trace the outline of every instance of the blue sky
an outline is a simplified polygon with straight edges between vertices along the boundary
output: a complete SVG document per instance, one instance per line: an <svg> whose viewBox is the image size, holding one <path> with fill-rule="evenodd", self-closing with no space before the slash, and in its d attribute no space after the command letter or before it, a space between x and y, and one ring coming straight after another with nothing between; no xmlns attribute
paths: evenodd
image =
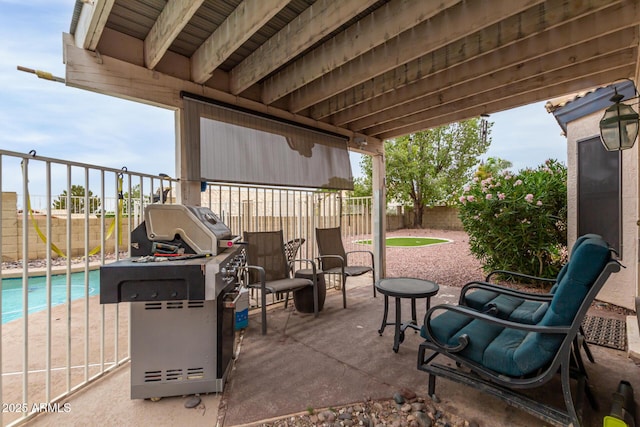
<svg viewBox="0 0 640 427"><path fill-rule="evenodd" d="M39 79L35 75L17 71L17 65L50 72L64 78L64 68L62 52L62 33L69 31L75 0L0 0L0 149L26 153L33 149L42 156L116 168L126 166L128 170L152 174L163 173L175 176L174 151L174 116L172 111L68 87L62 84ZM544 101L516 109L492 114L492 144L486 156L500 157L512 162L514 170L537 166L550 157L566 163L566 142L554 118L544 110ZM353 155L354 176L359 176L358 158ZM4 179L3 190L20 191L10 188L11 183Z"/></svg>

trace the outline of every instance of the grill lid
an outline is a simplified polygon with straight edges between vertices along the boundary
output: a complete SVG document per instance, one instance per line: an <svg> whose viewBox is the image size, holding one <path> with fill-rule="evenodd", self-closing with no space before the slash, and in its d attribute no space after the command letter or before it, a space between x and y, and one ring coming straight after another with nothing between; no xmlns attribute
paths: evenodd
<svg viewBox="0 0 640 427"><path fill-rule="evenodd" d="M229 228L208 207L178 205L152 204L145 207L145 218L147 237L151 242L164 241L172 241L177 234L184 241L197 253L210 253L217 255L220 251L232 246L239 236L234 239Z"/></svg>

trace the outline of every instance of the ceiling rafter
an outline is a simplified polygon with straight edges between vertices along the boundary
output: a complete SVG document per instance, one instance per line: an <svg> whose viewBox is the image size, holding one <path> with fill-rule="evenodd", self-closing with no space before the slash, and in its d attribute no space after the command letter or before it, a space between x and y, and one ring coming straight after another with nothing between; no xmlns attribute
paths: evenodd
<svg viewBox="0 0 640 427"><path fill-rule="evenodd" d="M383 140L396 138L400 136L450 123L459 121L478 116L485 113L502 111L542 100L551 98L560 93L574 93L589 87L610 84L612 75L630 75L636 68L632 66L626 65L619 67L595 72L583 75L575 76L570 80L563 81L556 84L550 82L529 91L520 93L509 92L508 88L504 89L505 95L495 100L482 104L469 105L457 110L447 112L429 119L412 123L406 126L379 135Z"/></svg>
<svg viewBox="0 0 640 427"><path fill-rule="evenodd" d="M151 29L144 41L144 52L145 66L150 69L155 68L178 35L196 12L205 0L169 0Z"/></svg>
<svg viewBox="0 0 640 427"><path fill-rule="evenodd" d="M408 62L421 56L412 45L415 39L421 40L422 51L431 51L447 45L453 41L462 38L499 21L496 16L506 17L516 15L544 0L495 0L490 9L482 2L466 2L453 7L437 19L423 22L358 57L342 66L327 73L320 78L291 93L289 102L290 110L298 112L347 89Z"/></svg>
<svg viewBox="0 0 640 427"><path fill-rule="evenodd" d="M311 107L310 115L316 119L326 119L338 126L390 107L388 103L392 99L400 101L404 98L398 92L406 91L410 85L413 92L420 90L420 86L411 86L422 80L432 80L442 72L451 81L450 69L465 67L468 74L478 75L509 66L515 62L526 60L548 53L553 50L565 48L565 44L576 44L585 33L590 39L594 37L586 33L608 34L609 27L616 28L616 24L600 19L601 14L620 14L621 4L612 7L610 2L602 1L598 4L583 2L577 3L575 7L582 7L574 18L582 21L575 25L558 14L547 16L545 20L540 22L536 8L529 9L520 16L514 16L429 53L401 67L394 69L338 94ZM560 31L568 33L568 41L555 35ZM529 22L533 20L538 21L536 25L518 25L519 22ZM451 83L444 82L440 79L437 86L441 87ZM585 12L598 13L598 18L591 15L584 15ZM497 50L504 52L497 56L491 56ZM596 18L600 20L597 25L593 25ZM561 30L569 25L570 31ZM607 7L610 12L600 12Z"/></svg>
<svg viewBox="0 0 640 427"><path fill-rule="evenodd" d="M76 46L92 51L96 50L99 41L108 19L108 17L113 7L115 0L96 0L93 2L86 2L82 4L82 8L78 22L75 36Z"/></svg>
<svg viewBox="0 0 640 427"><path fill-rule="evenodd" d="M445 105L454 104L464 104L469 90L473 90L474 96L485 95L489 92L499 90L503 87L510 86L520 82L526 82L546 74L559 73L564 69L575 69L580 64L608 67L626 64L633 60L632 56L634 52L632 48L611 52L605 47L592 43L586 43L578 47L574 46L564 51L552 53L547 56L536 59L523 64L504 69L484 78L479 78L449 87L425 97L419 98L391 109L382 114L351 123L348 127L354 130L369 129L374 133L384 132L402 123L405 117L410 119L417 118L421 114L428 114L429 110Z"/></svg>
<svg viewBox="0 0 640 427"><path fill-rule="evenodd" d="M467 80L463 83L445 86L440 90L435 90L428 95L416 97L409 100L399 100L396 105L381 113L372 115L349 123L347 127L353 130L368 129L375 126L382 126L409 113L415 113L426 110L431 106L455 102L463 102L468 95L467 90L481 82L477 94L489 92L505 85L509 85L517 81L523 81L530 77L553 71L557 71L570 66L612 54L608 48L598 43L585 43L578 46L572 46L565 50L552 53L543 57L530 60L523 64L517 64L484 76ZM627 48L627 52L630 56L634 53Z"/></svg>
<svg viewBox="0 0 640 427"><path fill-rule="evenodd" d="M374 4L378 0L352 0L346 1L320 0L308 8L291 22L268 40L230 71L230 91L234 94L239 94L275 70L282 64L291 60L353 17Z"/></svg>
<svg viewBox="0 0 640 427"><path fill-rule="evenodd" d="M629 49L630 54L621 54L615 53L548 72L544 72L537 75L532 75L528 78L510 82L504 81L496 83L490 91L492 100L484 105L494 104L498 101L533 92L541 87L559 85L573 80L578 76L586 76L608 70L614 70L630 66L628 58L637 53L637 49ZM464 111L470 106L481 104L480 100L487 101L486 91L479 91L461 101L447 101L432 105L417 112L407 109L403 114L388 122L375 126L366 129L366 134L373 135L400 135L405 134L404 129L408 126L459 111ZM467 89L478 90L478 82ZM498 110L488 110L487 113ZM464 119L471 117L467 115Z"/></svg>
<svg viewBox="0 0 640 427"><path fill-rule="evenodd" d="M491 54L492 57L478 57L442 72L430 75L428 79L422 79L397 89L392 93L374 98L349 110L349 114L343 112L337 120L330 120L333 124L342 125L350 123L349 127L358 128L370 127L375 121L374 116L379 116L384 112L393 117L392 110L406 104L422 103L433 94L441 94L442 87L448 89L465 84L470 81L485 78L492 82L496 75L504 70L514 75L528 72L533 61L542 58L550 63L546 65L549 70L559 66L569 66L576 62L610 52L613 45L618 48L634 46L635 41L629 38L629 31L621 30L611 33L615 28L608 28L604 24L599 26L580 25L565 27L564 37L557 37L548 33L547 43L539 43L533 44L528 40L508 46ZM586 24L593 20L588 17L581 21Z"/></svg>
<svg viewBox="0 0 640 427"><path fill-rule="evenodd" d="M258 30L288 4L289 0L244 0L196 51L191 58L191 75L194 82L201 84L205 83L212 75L214 70L221 64Z"/></svg>
<svg viewBox="0 0 640 427"><path fill-rule="evenodd" d="M359 57L364 53L382 44L387 40L396 36L405 30L408 26L412 26L422 23L446 9L460 2L462 0L443 0L438 2L406 0L393 0L351 26L339 34L333 39L315 49L300 59L295 61L284 69L264 82L262 90L262 99L265 104L270 104L312 81L348 62Z"/></svg>

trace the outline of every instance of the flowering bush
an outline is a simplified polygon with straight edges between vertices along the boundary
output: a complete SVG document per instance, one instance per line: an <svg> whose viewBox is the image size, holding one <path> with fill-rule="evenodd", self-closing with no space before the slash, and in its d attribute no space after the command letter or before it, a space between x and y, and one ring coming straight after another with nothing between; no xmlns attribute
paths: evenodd
<svg viewBox="0 0 640 427"><path fill-rule="evenodd" d="M459 198L459 215L465 230L469 234L471 251L483 264L483 268L487 271L496 269L515 271L541 277L555 277L567 258L566 241L566 220L567 214L566 185L567 171L564 165L555 160L549 160L535 169L526 169L514 174L508 170L490 175L478 173L469 185L465 186L463 194Z"/></svg>

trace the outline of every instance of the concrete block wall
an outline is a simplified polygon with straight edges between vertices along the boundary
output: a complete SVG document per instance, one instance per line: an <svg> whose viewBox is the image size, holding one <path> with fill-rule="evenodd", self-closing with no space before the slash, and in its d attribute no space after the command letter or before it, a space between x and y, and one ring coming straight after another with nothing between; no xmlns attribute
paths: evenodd
<svg viewBox="0 0 640 427"><path fill-rule="evenodd" d="M17 194L13 192L3 192L2 197L2 262L16 261L23 258L23 212L17 212ZM86 225L84 216L71 218L71 246L70 257L77 257L85 255L85 227L89 233L89 251L101 245L101 219L92 215ZM36 226L45 237L47 233L47 219L46 215L37 214L32 217L27 217L28 259L42 259L46 257L47 245L42 239L37 231ZM51 217L51 242L58 247L63 254L67 255L67 217ZM119 250L127 250L129 231L128 222L126 218L121 221L122 244ZM105 243L105 251L112 254L115 250L115 230ZM108 217L105 221L105 237L114 219ZM51 255L55 258L59 256L55 252Z"/></svg>
<svg viewBox="0 0 640 427"><path fill-rule="evenodd" d="M73 218L71 222L70 257L79 257L85 255L85 218ZM27 224L28 230L28 259L39 259L46 258L47 245L42 239L37 232L32 218L28 218ZM63 254L67 255L67 219L55 217L51 219L51 241ZM18 214L17 227L17 237L15 245L9 245L3 242L3 251L2 255L3 261L13 261L22 259L23 244L22 229L23 231L22 214ZM100 230L101 222L100 218L90 217L88 222L89 238L88 252L101 245L101 234ZM121 224L122 242L120 246L121 251L127 250L129 231L127 221L123 220ZM116 234L114 230L105 243L105 252L110 253L115 252ZM35 222L42 233L46 237L46 216L42 215L34 216ZM105 238L114 219L109 217L105 222ZM52 251L52 257L56 258L60 255Z"/></svg>
<svg viewBox="0 0 640 427"><path fill-rule="evenodd" d="M425 208L422 222L423 228L437 229L456 230L460 231L464 229L461 221L458 216L458 208L451 206L436 206ZM405 211L404 215L387 215L387 230L390 231L409 227L413 225L414 211Z"/></svg>
<svg viewBox="0 0 640 427"><path fill-rule="evenodd" d="M9 261L16 260L18 244L18 224L17 201L17 193L13 192L3 192L1 196L2 206L2 261Z"/></svg>

